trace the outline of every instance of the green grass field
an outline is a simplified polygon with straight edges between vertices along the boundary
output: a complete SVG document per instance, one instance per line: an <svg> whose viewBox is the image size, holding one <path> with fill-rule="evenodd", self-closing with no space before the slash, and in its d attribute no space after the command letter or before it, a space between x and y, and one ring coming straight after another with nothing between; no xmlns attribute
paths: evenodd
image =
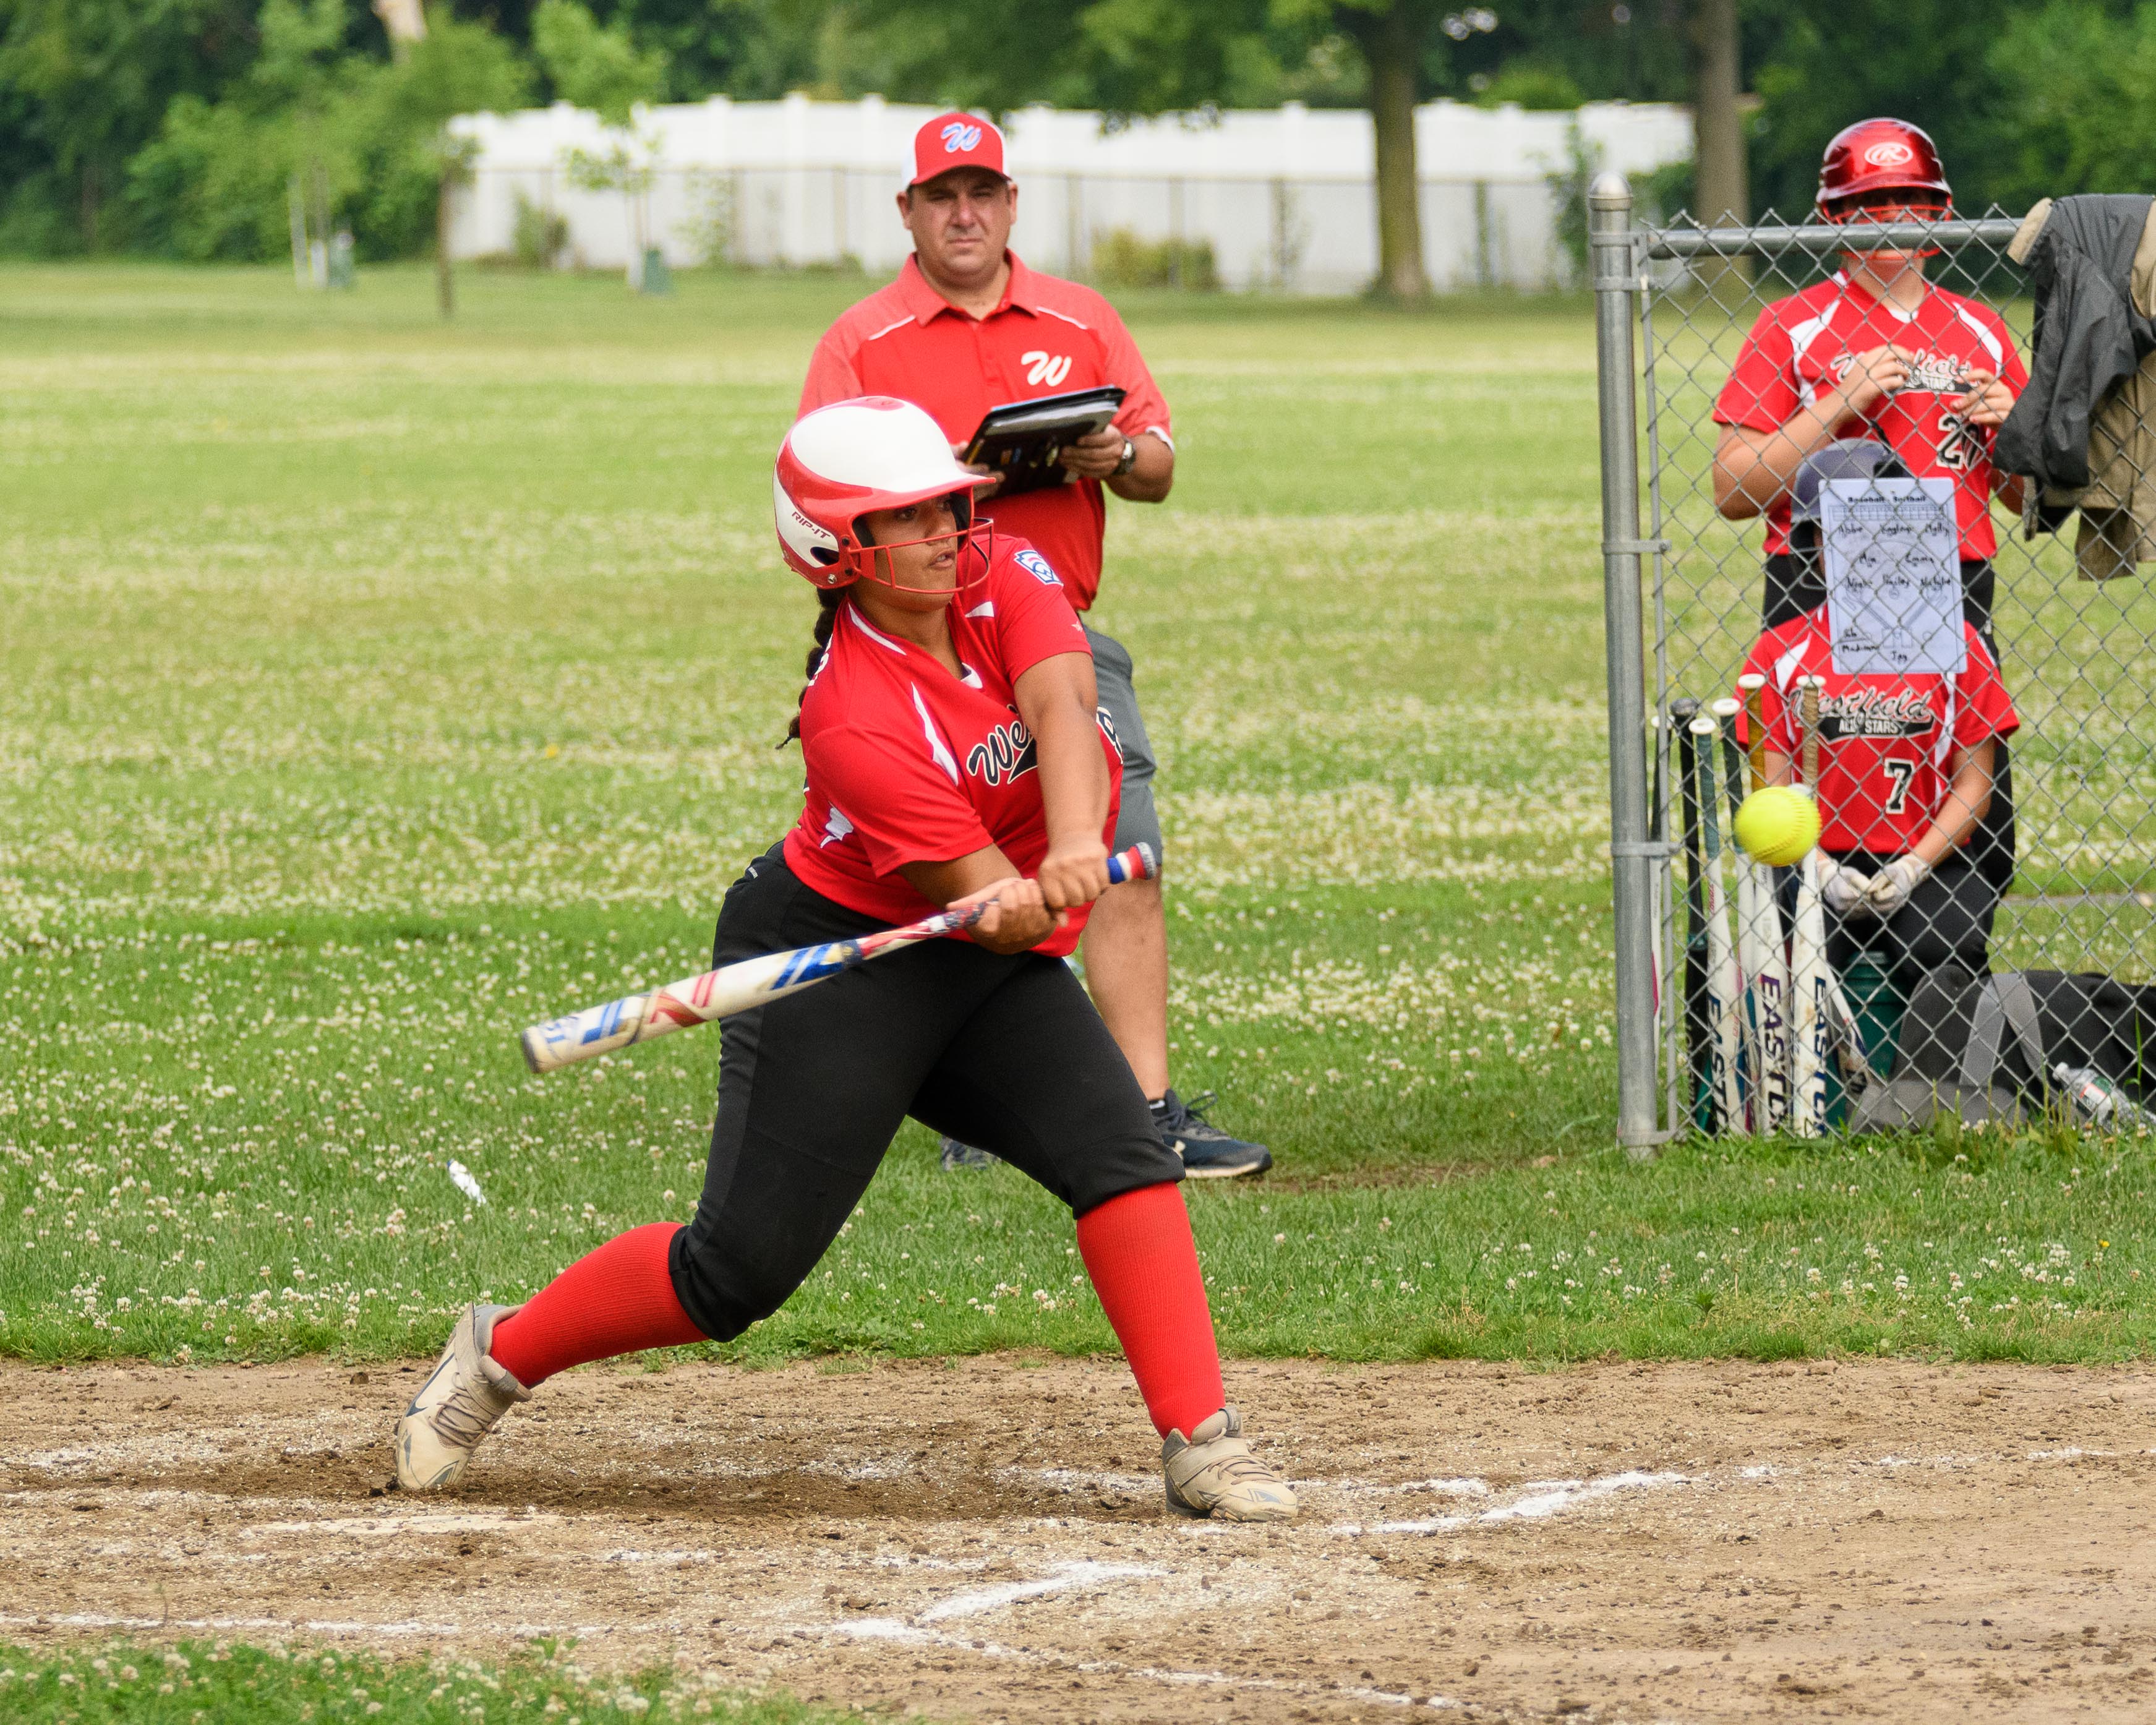
<svg viewBox="0 0 2156 1725"><path fill-rule="evenodd" d="M666 1725L709 1719L721 1725L830 1725L858 1716L772 1697L738 1697L663 1669L629 1676L597 1674L579 1665L567 1644L534 1644L526 1657L501 1664L448 1657L396 1661L341 1650L255 1646L222 1640L145 1645L121 1641L59 1653L0 1644L0 1714L18 1725L279 1725L285 1722L388 1721L389 1725L462 1725L524 1713L587 1725Z"/></svg>
<svg viewBox="0 0 2156 1725"><path fill-rule="evenodd" d="M470 275L454 326L435 322L423 271L371 272L348 298L300 295L282 275L117 269L0 272L0 1352L43 1358L132 1353L177 1360L431 1350L464 1301L518 1297L616 1230L692 1209L715 1081L716 1037L689 1037L542 1081L524 1074L514 1038L523 1024L700 967L722 887L798 809L798 756L773 750L795 700L813 603L771 548L767 470L814 336L860 283L690 275L672 300L637 300L612 280ZM1235 1353L1577 1357L1917 1348L2072 1359L2138 1353L2151 1334L2144 1146L2044 1137L1674 1150L1645 1167L1614 1153L1591 324L1578 303L1468 302L1412 316L1334 305L1137 297L1127 311L1176 410L1182 471L1168 506L1115 510L1101 623L1136 649L1169 825L1177 1079L1279 1157L1270 1180L1190 1192L1224 1345ZM725 1352L750 1360L821 1350L1102 1349L1112 1342L1075 1263L1068 1217L1009 1170L947 1178L910 1127L834 1256L784 1311ZM478 1209L448 1178L454 1157L485 1188Z"/></svg>

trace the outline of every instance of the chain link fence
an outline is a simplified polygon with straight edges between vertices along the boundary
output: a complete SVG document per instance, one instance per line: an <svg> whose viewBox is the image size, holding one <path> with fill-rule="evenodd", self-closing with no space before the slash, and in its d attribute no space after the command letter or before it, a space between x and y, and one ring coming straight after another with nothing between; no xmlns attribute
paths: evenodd
<svg viewBox="0 0 2156 1725"><path fill-rule="evenodd" d="M1913 313L1895 311L1850 284L1849 230L1770 217L1746 228L1635 227L1623 182L1606 176L1589 199L1600 339L1620 1009L1620 1139L1637 1152L1685 1131L1808 1130L1845 1125L1872 1076L1907 1071L1933 1007L1924 979L1953 964L1974 973L2093 972L2139 983L2156 971L2156 603L2128 544L2112 557L2085 526L2031 531L2018 485L1989 470L1995 432L1969 394L1996 373L2010 395L2031 351L2031 300L2007 249L2020 223L2005 215L1866 229L1883 266L1919 254L1928 286ZM1743 477L1762 445L1884 357L1888 388L1839 432L1912 453L1906 466L1822 486L1815 523L1773 480ZM1906 639L1853 622L1872 547L1917 533L1922 506L1958 586L1944 607L1972 626L1958 673ZM1731 839L1734 807L1763 778L1811 780L1825 832L1810 861L1752 883ZM1972 828L1925 873L1892 867L1937 828ZM1809 940L1825 944L1824 995L1808 995ZM1869 675L1844 675L1848 643L1870 641ZM1752 753L1745 701L1763 716L1764 760ZM1827 608L1825 542L1839 547L1835 607ZM1805 680L1816 675L1819 718L1805 725ZM1738 687L1747 670L1767 678L1757 697Z"/></svg>

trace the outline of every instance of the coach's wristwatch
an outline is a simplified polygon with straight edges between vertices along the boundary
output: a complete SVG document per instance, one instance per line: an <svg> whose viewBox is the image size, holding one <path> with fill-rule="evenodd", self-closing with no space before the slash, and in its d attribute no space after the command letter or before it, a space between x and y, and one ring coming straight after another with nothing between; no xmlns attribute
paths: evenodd
<svg viewBox="0 0 2156 1725"><path fill-rule="evenodd" d="M1137 454L1137 448L1134 440L1126 435L1121 456L1113 471L1113 476L1123 476L1128 475L1134 466Z"/></svg>

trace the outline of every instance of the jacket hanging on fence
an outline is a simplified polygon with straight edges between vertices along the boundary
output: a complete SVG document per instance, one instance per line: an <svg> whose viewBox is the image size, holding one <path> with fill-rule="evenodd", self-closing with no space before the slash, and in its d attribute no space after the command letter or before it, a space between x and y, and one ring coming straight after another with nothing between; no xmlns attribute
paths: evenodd
<svg viewBox="0 0 2156 1725"><path fill-rule="evenodd" d="M2007 252L2026 271L2036 296L2036 333L2030 383L1998 434L1995 457L2001 468L2035 478L2042 488L2025 517L2027 535L2055 531L2078 508L2076 565L2083 579L2106 580L2156 558L2156 199L2136 195L2082 197L2042 201L2029 213Z"/></svg>

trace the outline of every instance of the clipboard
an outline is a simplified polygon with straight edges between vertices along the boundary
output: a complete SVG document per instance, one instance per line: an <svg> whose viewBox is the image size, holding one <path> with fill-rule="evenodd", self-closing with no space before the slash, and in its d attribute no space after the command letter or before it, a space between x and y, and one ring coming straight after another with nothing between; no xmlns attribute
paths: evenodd
<svg viewBox="0 0 2156 1725"><path fill-rule="evenodd" d="M1959 675L1967 660L1953 483L1948 478L1872 478L1830 479L1820 491L1823 559L1832 666L1841 675Z"/></svg>
<svg viewBox="0 0 2156 1725"><path fill-rule="evenodd" d="M1108 426L1126 396L1126 390L1113 385L1074 391L990 408L967 444L962 459L1002 475L1002 483L992 500L1067 484L1074 475L1059 462L1060 454L1067 443Z"/></svg>

